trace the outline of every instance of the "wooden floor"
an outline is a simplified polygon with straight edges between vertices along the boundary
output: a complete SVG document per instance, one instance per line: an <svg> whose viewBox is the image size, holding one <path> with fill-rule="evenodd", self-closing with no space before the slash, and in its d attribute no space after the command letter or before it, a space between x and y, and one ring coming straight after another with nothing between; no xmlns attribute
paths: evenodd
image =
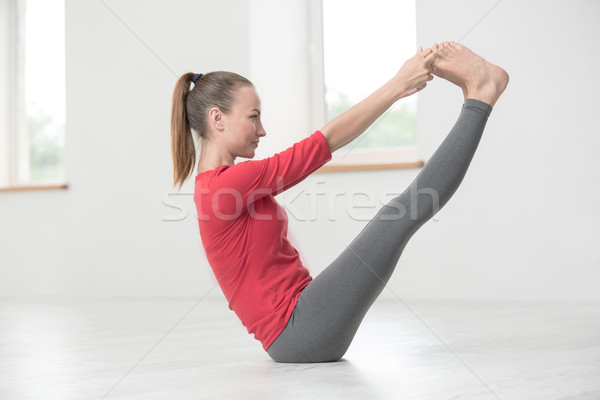
<svg viewBox="0 0 600 400"><path fill-rule="evenodd" d="M600 303L448 302L378 300L367 316L350 349L341 362L320 364L278 364L270 360L259 344L248 334L221 299L76 300L0 300L0 399L337 399L545 399L600 399Z"/></svg>

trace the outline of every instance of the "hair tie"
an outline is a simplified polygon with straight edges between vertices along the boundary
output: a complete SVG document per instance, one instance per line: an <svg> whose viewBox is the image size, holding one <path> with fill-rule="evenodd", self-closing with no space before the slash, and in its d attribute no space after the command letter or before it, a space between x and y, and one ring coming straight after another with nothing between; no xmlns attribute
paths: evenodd
<svg viewBox="0 0 600 400"><path fill-rule="evenodd" d="M204 75L201 73L199 74L195 74L192 80L193 83L196 84L196 81L202 76Z"/></svg>

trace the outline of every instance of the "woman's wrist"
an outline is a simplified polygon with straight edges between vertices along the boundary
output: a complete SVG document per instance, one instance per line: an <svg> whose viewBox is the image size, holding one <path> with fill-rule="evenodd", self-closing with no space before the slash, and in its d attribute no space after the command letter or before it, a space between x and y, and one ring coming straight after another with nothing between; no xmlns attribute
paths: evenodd
<svg viewBox="0 0 600 400"><path fill-rule="evenodd" d="M393 94L395 101L396 101L404 97L406 97L406 93L408 89L406 81L403 77L397 74L389 81L389 83L393 90Z"/></svg>

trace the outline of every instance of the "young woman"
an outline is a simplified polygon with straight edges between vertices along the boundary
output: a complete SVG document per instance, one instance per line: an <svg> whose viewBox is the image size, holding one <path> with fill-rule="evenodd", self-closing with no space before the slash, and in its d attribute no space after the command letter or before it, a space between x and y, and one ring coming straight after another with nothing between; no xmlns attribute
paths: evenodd
<svg viewBox="0 0 600 400"><path fill-rule="evenodd" d="M200 233L206 255L230 307L273 359L279 362L324 362L339 360L348 348L363 318L388 281L409 238L448 201L460 184L475 152L492 108L509 81L505 70L486 61L461 44L446 42L420 51L405 63L394 77L367 98L328 123L321 129L287 149L268 158L235 163L236 157L253 158L260 139L266 135L261 122L261 103L252 83L239 75L228 72L212 72L204 75L188 73L180 77L174 90L172 116L172 150L175 184L180 186L192 174L196 160L192 130L200 136L201 153L198 161L194 200L197 208ZM397 100L423 90L434 75L448 80L463 89L465 100L456 123L440 146L405 192L386 204L351 243L323 272L313 279L287 238L288 219L285 210L273 197L298 183L331 159L331 153L355 139Z"/></svg>

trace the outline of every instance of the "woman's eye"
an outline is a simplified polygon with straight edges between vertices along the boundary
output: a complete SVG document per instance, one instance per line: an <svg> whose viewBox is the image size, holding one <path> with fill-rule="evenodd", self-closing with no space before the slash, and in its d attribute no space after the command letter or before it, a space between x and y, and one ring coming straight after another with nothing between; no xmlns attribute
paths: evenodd
<svg viewBox="0 0 600 400"><path fill-rule="evenodd" d="M251 116L251 118L255 119L259 116L258 115L255 115Z"/></svg>

